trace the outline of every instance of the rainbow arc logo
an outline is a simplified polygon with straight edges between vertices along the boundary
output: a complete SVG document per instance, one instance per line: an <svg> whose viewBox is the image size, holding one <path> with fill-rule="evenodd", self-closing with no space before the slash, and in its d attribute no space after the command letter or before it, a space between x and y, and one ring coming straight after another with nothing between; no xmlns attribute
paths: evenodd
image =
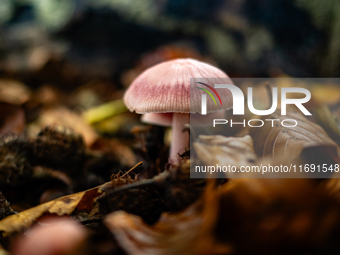
<svg viewBox="0 0 340 255"><path fill-rule="evenodd" d="M201 113L202 115L206 115L207 113L207 103L206 94L202 94L201 107ZM216 90L211 86L207 84L201 82L197 82L197 83L207 87L208 88L216 95L222 107L222 102L220 97ZM214 96L213 95L210 91L204 88L198 87L195 88L202 90L208 94L212 99L213 100L215 105L217 106L217 103Z"/></svg>

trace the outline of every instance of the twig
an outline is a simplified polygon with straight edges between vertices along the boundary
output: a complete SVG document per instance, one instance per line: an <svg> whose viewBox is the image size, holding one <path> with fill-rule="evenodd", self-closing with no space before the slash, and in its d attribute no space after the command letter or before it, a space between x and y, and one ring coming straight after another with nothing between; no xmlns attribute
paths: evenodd
<svg viewBox="0 0 340 255"><path fill-rule="evenodd" d="M116 188L107 192L106 191L104 196L97 197L99 198L95 199L99 202L105 199L107 199L111 197L117 193L123 191L136 188L148 187L152 186L156 186L160 183L168 178L170 174L168 171L165 171L151 179L142 180L137 182L132 183L123 185Z"/></svg>
<svg viewBox="0 0 340 255"><path fill-rule="evenodd" d="M135 169L139 166L142 165L142 161L139 162L124 174L120 177L122 178L123 177Z"/></svg>

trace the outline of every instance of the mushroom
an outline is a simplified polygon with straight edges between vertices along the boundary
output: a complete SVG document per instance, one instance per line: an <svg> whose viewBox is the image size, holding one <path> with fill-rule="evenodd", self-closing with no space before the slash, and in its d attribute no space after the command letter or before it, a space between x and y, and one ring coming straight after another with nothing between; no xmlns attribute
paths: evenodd
<svg viewBox="0 0 340 255"><path fill-rule="evenodd" d="M25 236L18 237L17 242L13 245L11 254L18 255L42 255L65 254L77 254L81 250L86 239L86 230L77 222L69 218L60 218L54 217L47 220L39 220L40 224L33 227L25 233Z"/></svg>
<svg viewBox="0 0 340 255"><path fill-rule="evenodd" d="M184 152L185 148L189 143L189 135L182 132L184 125L189 124L190 114L201 112L201 95L206 93L200 89L190 89L190 78L200 78L196 86L191 88L202 87L203 82L209 83L212 87L217 83L225 83L226 79L231 83L229 77L221 70L209 64L192 59L175 59L158 64L146 70L137 77L132 83L124 95L124 102L130 111L135 111L136 113L143 114L142 119L143 122L164 126L172 126L172 137L170 153L170 159L174 161L178 160L178 154ZM232 100L231 91L224 89L219 93L221 100L221 104L216 105L211 100L207 100L207 105L208 113L228 109L232 107Z"/></svg>

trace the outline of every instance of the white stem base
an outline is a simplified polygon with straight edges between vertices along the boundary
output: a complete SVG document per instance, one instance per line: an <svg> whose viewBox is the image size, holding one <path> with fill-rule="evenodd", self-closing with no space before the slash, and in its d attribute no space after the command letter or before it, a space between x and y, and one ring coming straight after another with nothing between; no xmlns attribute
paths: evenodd
<svg viewBox="0 0 340 255"><path fill-rule="evenodd" d="M189 144L189 133L185 131L183 132L184 125L190 123L190 114L179 113L175 113L173 114L172 125L172 135L170 153L170 161L176 163L180 160L178 154L182 154L188 146Z"/></svg>

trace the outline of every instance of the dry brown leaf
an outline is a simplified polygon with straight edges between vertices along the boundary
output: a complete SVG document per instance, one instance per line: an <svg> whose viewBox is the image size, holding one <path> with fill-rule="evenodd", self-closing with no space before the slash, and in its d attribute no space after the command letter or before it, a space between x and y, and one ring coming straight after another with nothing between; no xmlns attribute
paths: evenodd
<svg viewBox="0 0 340 255"><path fill-rule="evenodd" d="M264 116L263 119L279 119L280 121L274 121L274 127L271 126L271 122L267 122L263 127L250 129L250 134L253 139L255 151L257 155L262 156L282 157L284 155L289 156L293 158L298 156L303 148L311 146L326 144L329 145L336 146L334 142L330 139L324 130L316 124L308 120L300 114L295 113L291 113L284 116L278 114L274 114L270 116ZM283 127L280 122L284 119L295 119L298 123L296 127ZM290 121L286 121L286 126ZM295 124L291 122L290 125Z"/></svg>
<svg viewBox="0 0 340 255"><path fill-rule="evenodd" d="M135 164L137 160L135 153L133 152L131 148L124 143L116 139L107 139L99 138L92 144L90 148L95 151L99 151L103 153L107 153L115 157L119 163L123 166L130 166Z"/></svg>
<svg viewBox="0 0 340 255"><path fill-rule="evenodd" d="M28 228L41 217L45 215L54 214L60 216L65 215L69 215L76 211L83 212L92 213L92 209L94 209L94 200L103 193L98 189L102 186L112 183L112 181L100 186L84 191L72 194L58 198L48 202L29 209L13 215L7 217L0 221L0 231L4 237L8 236L14 233L19 232Z"/></svg>
<svg viewBox="0 0 340 255"><path fill-rule="evenodd" d="M256 154L254 153L253 144L252 138L248 135L241 137L227 137L220 135L213 135L209 136L205 135L200 135L197 141L193 143L194 148L197 155L200 160L206 165L216 165L225 166L230 165L238 167L251 164L256 161Z"/></svg>
<svg viewBox="0 0 340 255"><path fill-rule="evenodd" d="M76 193L61 197L13 215L7 217L0 221L0 232L2 232L3 237L9 236L13 233L19 232L28 228L42 216L47 214L56 214L59 216L65 215L69 215L74 212L85 212L91 214L97 210L94 205L95 205L95 199L104 193L103 192L102 189L107 191L116 187L118 187L130 181L130 179L121 177L118 175L109 182L107 182L97 187L91 189Z"/></svg>
<svg viewBox="0 0 340 255"><path fill-rule="evenodd" d="M86 211L84 212L89 213L92 211L95 201L96 198L102 194L98 188L93 188L95 189L91 189L86 192L85 193L82 198L79 202L76 208L79 211Z"/></svg>
<svg viewBox="0 0 340 255"><path fill-rule="evenodd" d="M1 79L0 82L0 100L1 102L5 102L16 105L20 105L28 101L31 97L31 92L29 88L21 82L14 80L5 79Z"/></svg>
<svg viewBox="0 0 340 255"><path fill-rule="evenodd" d="M44 214L48 213L51 214L56 214L60 216L64 215L68 215L72 213L82 199L86 191L84 191L59 198L32 208L17 214L9 216L4 219L0 221L0 231L3 232L3 237L9 236L11 233L18 232L22 230L26 229L32 225L36 220Z"/></svg>
<svg viewBox="0 0 340 255"><path fill-rule="evenodd" d="M232 242L236 254L291 254L297 252L303 254L335 254L339 252L338 231L340 225L339 208L339 203L334 197L330 196L324 187L318 186L316 181L305 179L232 179L217 191L218 210L219 214L213 232L218 240Z"/></svg>
<svg viewBox="0 0 340 255"><path fill-rule="evenodd" d="M82 135L87 146L89 146L94 143L98 136L91 126L86 123L81 117L81 116L62 107L58 108L50 109L42 112L39 118L37 126L35 127L31 127L32 135L37 135L33 133L37 133L42 129L40 128L53 125L60 126L70 128L76 132ZM34 129L35 128L35 132Z"/></svg>
<svg viewBox="0 0 340 255"><path fill-rule="evenodd" d="M212 243L210 238L211 234L205 231L203 222L204 218L198 204L195 204L184 211L180 213L171 215L171 214L164 213L156 224L152 226L145 224L140 217L121 211L112 213L105 218L105 223L114 235L120 245L127 254L132 255L188 255L219 254L231 254L231 247L227 245L221 245Z"/></svg>
<svg viewBox="0 0 340 255"><path fill-rule="evenodd" d="M145 224L140 217L121 211L115 212L109 215L105 219L105 223L115 236L122 248L129 254L137 254L141 255L156 254L189 254L195 239L202 223L202 218L194 214L193 208L192 207L180 214L172 215L163 215L156 225L152 227Z"/></svg>
<svg viewBox="0 0 340 255"><path fill-rule="evenodd" d="M337 230L340 226L339 209L339 202L327 193L327 189L310 180L304 179L233 179L215 189L214 185L209 185L201 202L194 205L179 214L163 214L160 220L153 226L148 226L138 217L122 212L115 212L105 217L105 223L114 235L120 245L127 254L134 255L152 254L156 255L209 254L291 254L295 252L317 254L338 253L339 249L338 234Z"/></svg>

